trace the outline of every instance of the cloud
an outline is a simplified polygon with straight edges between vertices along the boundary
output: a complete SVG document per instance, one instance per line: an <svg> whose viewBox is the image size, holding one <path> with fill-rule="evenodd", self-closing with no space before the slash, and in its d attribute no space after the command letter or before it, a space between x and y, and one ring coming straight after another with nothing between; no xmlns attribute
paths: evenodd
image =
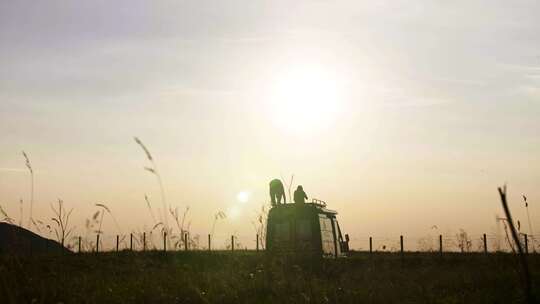
<svg viewBox="0 0 540 304"><path fill-rule="evenodd" d="M413 97L411 98L398 98L391 100L386 101L382 104L397 107L423 107L434 106L448 103L452 102L450 100L443 98L418 97Z"/></svg>
<svg viewBox="0 0 540 304"><path fill-rule="evenodd" d="M175 87L172 87L161 90L161 94L164 96L176 96L180 95L189 96L200 96L209 97L237 95L242 92L235 90L223 90L215 89L217 90L209 89L185 88Z"/></svg>
<svg viewBox="0 0 540 304"><path fill-rule="evenodd" d="M29 171L27 169L15 168L0 168L0 172L17 172L24 173Z"/></svg>

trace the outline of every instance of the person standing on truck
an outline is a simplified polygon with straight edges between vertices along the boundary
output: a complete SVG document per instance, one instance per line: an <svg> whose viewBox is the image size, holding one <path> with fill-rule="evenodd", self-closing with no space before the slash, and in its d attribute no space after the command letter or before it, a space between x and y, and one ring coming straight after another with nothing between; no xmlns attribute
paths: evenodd
<svg viewBox="0 0 540 304"><path fill-rule="evenodd" d="M308 198L301 185L299 185L295 191L294 194L294 202L298 204L302 204L305 203Z"/></svg>
<svg viewBox="0 0 540 304"><path fill-rule="evenodd" d="M273 207L277 204L281 204L281 197L282 199L283 197L285 205L287 203L283 184L282 183L279 179L275 179L270 182L269 187L270 185L270 191L271 203Z"/></svg>

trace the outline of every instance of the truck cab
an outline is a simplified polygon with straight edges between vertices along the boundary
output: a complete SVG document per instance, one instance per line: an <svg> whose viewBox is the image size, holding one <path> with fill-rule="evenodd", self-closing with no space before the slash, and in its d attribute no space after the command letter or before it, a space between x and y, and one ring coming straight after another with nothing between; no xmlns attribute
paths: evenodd
<svg viewBox="0 0 540 304"><path fill-rule="evenodd" d="M344 256L348 249L348 235L344 241L336 216L337 212L326 208L326 203L315 199L310 203L281 204L273 207L268 214L266 240L266 248L269 253L278 255L285 254L303 255L313 257L335 258Z"/></svg>

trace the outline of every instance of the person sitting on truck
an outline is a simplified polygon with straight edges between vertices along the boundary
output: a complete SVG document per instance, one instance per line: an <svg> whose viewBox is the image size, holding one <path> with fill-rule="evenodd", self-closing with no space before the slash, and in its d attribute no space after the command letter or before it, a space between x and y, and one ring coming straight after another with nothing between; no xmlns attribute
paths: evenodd
<svg viewBox="0 0 540 304"><path fill-rule="evenodd" d="M294 202L297 203L305 203L305 199L306 201L308 198L301 185L299 185L295 191L294 194Z"/></svg>
<svg viewBox="0 0 540 304"><path fill-rule="evenodd" d="M282 199L283 197L285 205L287 203L283 184L282 183L279 179L275 179L270 182L270 191L271 203L273 207L277 204L281 204L281 197Z"/></svg>

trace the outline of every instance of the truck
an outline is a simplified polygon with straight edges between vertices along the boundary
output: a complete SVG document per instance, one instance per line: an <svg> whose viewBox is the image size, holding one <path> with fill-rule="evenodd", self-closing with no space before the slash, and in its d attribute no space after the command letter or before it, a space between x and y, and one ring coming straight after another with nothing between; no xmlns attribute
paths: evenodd
<svg viewBox="0 0 540 304"><path fill-rule="evenodd" d="M274 206L269 210L266 228L266 248L267 252L273 255L300 255L308 257L337 258L347 256L349 238L346 234L344 240L337 218L337 212L326 208L326 202L314 199L309 203L279 204Z"/></svg>

